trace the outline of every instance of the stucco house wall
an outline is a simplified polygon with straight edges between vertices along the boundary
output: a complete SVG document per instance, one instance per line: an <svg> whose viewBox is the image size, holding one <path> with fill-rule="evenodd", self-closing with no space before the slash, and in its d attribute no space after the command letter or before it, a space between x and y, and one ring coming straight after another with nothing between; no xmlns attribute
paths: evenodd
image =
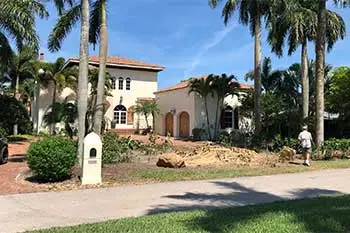
<svg viewBox="0 0 350 233"><path fill-rule="evenodd" d="M162 135L166 135L166 124L165 117L167 113L173 113L173 123L174 137L179 137L180 133L179 132L179 117L182 112L187 112L189 115L190 135L192 134L191 129L195 127L196 122L195 115L195 99L193 93L189 94L188 92L188 88L180 89L179 90L159 93L156 93L156 100L160 110L160 114L156 115L156 132Z"/></svg>
<svg viewBox="0 0 350 233"><path fill-rule="evenodd" d="M157 102L161 111L161 114L156 116L156 132L162 135L166 135L166 114L171 111L174 112L174 135L176 137L180 137L179 132L179 114L184 111L188 112L190 116L190 136L192 136L192 129L197 128L208 130L207 123L205 103L203 97L195 93L188 94L189 88L189 81L184 81L176 85L159 91L155 93ZM239 108L241 104L238 96L228 96L224 99L223 106L229 106L232 111L232 127L228 128L221 128L221 111L218 112L219 130L224 131L240 130L247 124L251 125L251 119L247 119L239 116ZM217 97L215 96L208 96L207 101L209 121L211 135L214 136L214 131L216 119ZM242 89L251 88L250 86L242 84ZM244 90L238 94L244 95ZM238 121L236 126L235 123L236 119Z"/></svg>
<svg viewBox="0 0 350 233"><path fill-rule="evenodd" d="M132 130L138 128L142 129L146 127L146 121L143 114L136 114L133 107L135 107L138 101L150 101L155 97L154 93L157 89L158 85L158 72L164 69L164 67L150 64L130 59L115 57L108 57L107 62L107 70L112 77L115 78L115 83L114 88L110 90L111 96L107 96L106 99L110 105L106 112L105 117L107 123L107 127L109 130L116 115L114 109L119 105L123 105L126 109L126 120L125 124L116 124L114 129L121 130ZM46 87L48 88L41 87L39 92L37 94L38 96L36 102L32 105L36 107L37 114L33 114L34 129L36 128L37 132L48 131L48 127L43 123L43 118L47 111L49 111L52 104L53 92L53 84ZM56 95L56 102L63 102L67 96L68 100L72 101L76 100L76 93L72 90L66 87L64 90ZM92 56L89 60L91 65L98 67L98 57ZM79 64L79 60L75 58L72 58L67 61L66 66ZM119 90L119 78L123 78L123 86L122 90ZM126 79L130 79L130 90L127 90L126 85ZM151 127L153 120L151 115L148 115L148 122ZM57 128L63 127L63 125L57 124Z"/></svg>

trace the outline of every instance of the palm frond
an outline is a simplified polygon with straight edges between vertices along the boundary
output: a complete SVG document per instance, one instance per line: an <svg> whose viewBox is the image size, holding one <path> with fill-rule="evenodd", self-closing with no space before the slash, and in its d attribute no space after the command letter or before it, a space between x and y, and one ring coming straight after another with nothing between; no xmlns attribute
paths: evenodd
<svg viewBox="0 0 350 233"><path fill-rule="evenodd" d="M53 30L49 36L48 47L48 49L52 52L58 51L61 47L61 45L63 41L68 35L76 24L80 19L81 15L81 5L79 4L74 6L68 11L61 16L56 23Z"/></svg>

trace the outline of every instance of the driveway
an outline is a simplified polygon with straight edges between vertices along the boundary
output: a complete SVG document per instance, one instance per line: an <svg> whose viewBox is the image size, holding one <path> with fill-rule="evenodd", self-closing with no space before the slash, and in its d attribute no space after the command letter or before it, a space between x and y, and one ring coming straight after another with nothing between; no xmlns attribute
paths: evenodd
<svg viewBox="0 0 350 233"><path fill-rule="evenodd" d="M56 226L64 226L97 222L112 219L191 209L198 208L217 208L238 206L290 199L307 198L325 195L333 195L341 193L350 193L350 186L348 180L350 176L350 169L342 170L326 170L306 173L278 175L204 181L194 181L154 184L139 186L118 187L102 189L81 190L51 193L41 193L21 194L0 196L0 232L16 232Z"/></svg>

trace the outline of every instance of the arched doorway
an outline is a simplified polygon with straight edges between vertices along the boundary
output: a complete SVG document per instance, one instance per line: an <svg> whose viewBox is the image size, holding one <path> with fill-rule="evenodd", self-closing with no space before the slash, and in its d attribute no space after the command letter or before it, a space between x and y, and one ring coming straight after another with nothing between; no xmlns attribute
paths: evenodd
<svg viewBox="0 0 350 233"><path fill-rule="evenodd" d="M189 114L186 112L182 112L179 116L179 136L182 138L188 138L190 135L190 121Z"/></svg>
<svg viewBox="0 0 350 233"><path fill-rule="evenodd" d="M165 121L165 135L171 134L169 135L172 136L173 136L173 114L169 112L169 113L166 114Z"/></svg>

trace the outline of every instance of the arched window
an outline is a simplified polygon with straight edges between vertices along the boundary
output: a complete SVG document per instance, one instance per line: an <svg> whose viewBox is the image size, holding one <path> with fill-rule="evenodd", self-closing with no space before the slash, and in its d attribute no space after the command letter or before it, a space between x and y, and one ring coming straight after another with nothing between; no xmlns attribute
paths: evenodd
<svg viewBox="0 0 350 233"><path fill-rule="evenodd" d="M119 77L118 81L119 79L118 84L118 88L119 90L123 90L124 79L121 77Z"/></svg>
<svg viewBox="0 0 350 233"><path fill-rule="evenodd" d="M116 78L114 77L112 77L111 82L111 89L115 90L116 88Z"/></svg>
<svg viewBox="0 0 350 233"><path fill-rule="evenodd" d="M128 78L126 78L126 90L130 90L131 86L131 80L128 76Z"/></svg>
<svg viewBox="0 0 350 233"><path fill-rule="evenodd" d="M117 105L114 109L114 120L116 123L117 124L126 124L127 116L126 118L127 114L127 110L125 106L121 105Z"/></svg>
<svg viewBox="0 0 350 233"><path fill-rule="evenodd" d="M221 127L222 129L233 128L233 111L232 107L228 106L222 110L221 117Z"/></svg>

